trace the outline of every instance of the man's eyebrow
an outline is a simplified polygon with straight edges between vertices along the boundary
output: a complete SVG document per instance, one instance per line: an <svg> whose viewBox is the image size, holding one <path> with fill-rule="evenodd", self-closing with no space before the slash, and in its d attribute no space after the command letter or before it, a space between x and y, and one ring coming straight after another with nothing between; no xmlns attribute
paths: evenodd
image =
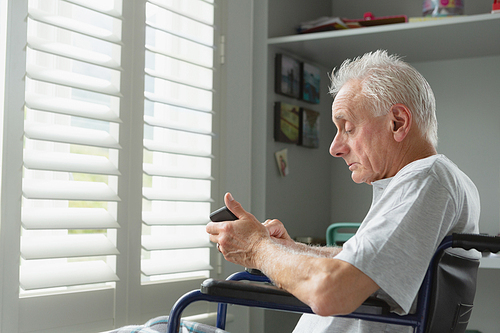
<svg viewBox="0 0 500 333"><path fill-rule="evenodd" d="M336 120L344 119L345 118L344 114L336 114L334 117L335 121Z"/></svg>

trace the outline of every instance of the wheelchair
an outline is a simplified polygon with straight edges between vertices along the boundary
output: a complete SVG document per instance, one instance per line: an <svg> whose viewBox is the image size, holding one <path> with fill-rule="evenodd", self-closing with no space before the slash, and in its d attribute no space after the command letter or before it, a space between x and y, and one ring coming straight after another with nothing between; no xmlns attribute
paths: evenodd
<svg viewBox="0 0 500 333"><path fill-rule="evenodd" d="M481 252L500 252L500 237L477 234L454 234L443 239L431 261L417 296L417 312L401 316L390 312L387 304L381 300L370 297L354 312L343 317L409 326L413 327L416 333L440 333L444 332L461 333L465 332L472 310L476 287L476 280L479 261L467 258L444 251L449 248L475 249ZM233 274L226 280L207 279L202 284L200 290L195 290L187 293L174 304L169 317L168 333L178 333L182 311L191 303L197 301L218 302L217 328L224 329L227 304L231 304L302 313L313 313L309 307L289 293L270 284L262 283L270 281L265 276L251 271L246 271ZM246 280L254 282L241 282Z"/></svg>

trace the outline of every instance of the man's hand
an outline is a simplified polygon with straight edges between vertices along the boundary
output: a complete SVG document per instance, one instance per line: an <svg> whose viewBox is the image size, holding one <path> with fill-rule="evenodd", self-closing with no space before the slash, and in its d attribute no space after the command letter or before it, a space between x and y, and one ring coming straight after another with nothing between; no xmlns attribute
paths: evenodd
<svg viewBox="0 0 500 333"><path fill-rule="evenodd" d="M233 221L215 222L207 223L206 230L210 235L210 240L215 243L219 243L219 248L221 252L228 261L250 268L256 268L255 260L259 253L259 245L263 241L270 241L270 234L267 228L252 215L244 210L239 202L235 201L231 194L227 193L224 198L226 206L237 216L238 220Z"/></svg>
<svg viewBox="0 0 500 333"><path fill-rule="evenodd" d="M267 219L263 224L268 230L273 240L284 246L290 247L295 245L295 241L290 237L284 226L282 222L276 219Z"/></svg>
<svg viewBox="0 0 500 333"><path fill-rule="evenodd" d="M306 248L305 244L295 243L289 236L281 222L277 220L269 220L262 224L251 214L245 211L239 203L234 200L228 192L225 197L225 204L239 219L234 221L214 222L207 224L206 230L209 234L212 242L220 244L219 249L228 261L250 268L258 268L280 287L290 292L302 301L310 306L315 313L324 316L349 313L355 310L365 299L379 288L377 284L361 271L349 263L333 258L334 254L339 252L339 248L327 248L312 255L310 253L296 250ZM287 246L295 244L292 252Z"/></svg>

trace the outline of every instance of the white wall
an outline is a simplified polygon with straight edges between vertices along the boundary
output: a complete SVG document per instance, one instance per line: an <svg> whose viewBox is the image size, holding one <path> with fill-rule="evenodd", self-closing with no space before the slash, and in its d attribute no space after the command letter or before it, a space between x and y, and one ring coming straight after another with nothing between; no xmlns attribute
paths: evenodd
<svg viewBox="0 0 500 333"><path fill-rule="evenodd" d="M266 218L278 218L284 223L291 237L304 236L325 237L325 230L331 222L330 207L331 165L333 158L329 153L329 146L334 135L335 131L331 118L331 108L332 98L328 94L328 81L327 72L332 70L320 66L321 78L320 104L313 104L280 95L274 93L274 60L275 52L280 53L279 49L271 48L268 57L268 87L268 97L265 111L257 111L267 118L266 132L261 134L267 137L266 170ZM274 102L282 102L307 108L320 113L320 137L319 148L307 148L296 145L273 141L274 115ZM290 173L287 177L281 177L275 161L274 153L283 149L288 149L288 165Z"/></svg>

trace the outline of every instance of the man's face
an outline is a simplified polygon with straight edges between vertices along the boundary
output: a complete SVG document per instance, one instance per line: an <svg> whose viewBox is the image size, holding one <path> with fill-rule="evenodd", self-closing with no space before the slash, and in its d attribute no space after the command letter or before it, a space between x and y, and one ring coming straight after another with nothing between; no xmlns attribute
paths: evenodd
<svg viewBox="0 0 500 333"><path fill-rule="evenodd" d="M357 82L347 82L337 94L332 106L332 119L337 129L337 133L330 147L330 154L335 157L343 157L352 173L353 182L370 184L374 181L393 176L393 161L396 151L392 149L394 141L391 128L392 124L389 112L382 116L373 116L372 111L364 102L364 98L361 94L361 85Z"/></svg>

